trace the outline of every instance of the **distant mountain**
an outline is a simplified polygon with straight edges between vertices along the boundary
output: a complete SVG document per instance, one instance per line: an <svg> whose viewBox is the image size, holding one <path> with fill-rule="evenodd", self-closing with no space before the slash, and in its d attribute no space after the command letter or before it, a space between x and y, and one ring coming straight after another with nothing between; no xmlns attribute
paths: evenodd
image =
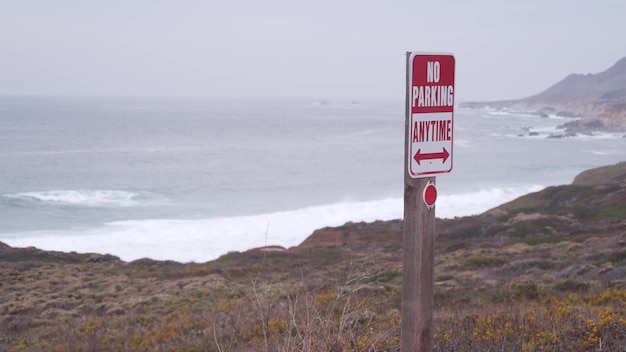
<svg viewBox="0 0 626 352"><path fill-rule="evenodd" d="M554 113L570 117L582 117L583 119L569 123L563 126L571 132L591 132L595 130L626 131L626 57L621 59L606 71L594 74L570 74L561 81L538 94L523 99L486 102L468 102L460 104L460 107L479 108L491 107L501 109L505 108L542 113Z"/></svg>
<svg viewBox="0 0 626 352"><path fill-rule="evenodd" d="M599 106L612 105L622 103L626 103L626 57L618 61L615 65L603 72L595 74L571 74L561 81L539 94L521 100L531 105L554 105L586 110L589 109L593 110Z"/></svg>

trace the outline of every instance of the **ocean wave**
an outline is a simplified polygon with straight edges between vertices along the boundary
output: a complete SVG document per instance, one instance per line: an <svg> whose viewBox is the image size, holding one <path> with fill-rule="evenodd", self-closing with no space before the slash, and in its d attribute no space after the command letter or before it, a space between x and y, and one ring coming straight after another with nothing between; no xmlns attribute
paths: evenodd
<svg viewBox="0 0 626 352"><path fill-rule="evenodd" d="M191 219L152 219L119 221L111 222L100 228L90 230L26 233L7 235L1 240L10 245L21 247L34 246L48 250L106 253L115 255L126 261L147 257L160 260L173 260L181 262L202 262L214 259L230 251L242 251L266 245L277 245L289 247L298 245L317 229L329 226L338 226L350 222L401 219L403 215L403 200L398 197L380 200L345 202L264 214L228 217ZM441 195L437 201L436 216L442 218L479 214L496 206L528 193L543 189L538 185L485 189L466 193Z"/></svg>
<svg viewBox="0 0 626 352"><path fill-rule="evenodd" d="M446 195L441 196L438 202L437 217L444 218L450 218L464 216L477 215L526 194L541 191L544 187L540 185L528 185L517 187L508 187L484 189L472 192Z"/></svg>
<svg viewBox="0 0 626 352"><path fill-rule="evenodd" d="M44 191L23 192L7 194L3 195L4 198L16 200L29 201L52 204L96 207L100 206L109 207L127 207L139 205L142 199L146 198L146 194L135 192L116 190L50 190Z"/></svg>

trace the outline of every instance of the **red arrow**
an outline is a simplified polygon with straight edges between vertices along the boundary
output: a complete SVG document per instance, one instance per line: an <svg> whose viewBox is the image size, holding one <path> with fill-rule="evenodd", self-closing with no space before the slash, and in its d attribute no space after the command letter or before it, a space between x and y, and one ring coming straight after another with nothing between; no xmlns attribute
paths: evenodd
<svg viewBox="0 0 626 352"><path fill-rule="evenodd" d="M442 163L445 163L448 158L450 155L444 147L442 153L421 153L421 149L418 149L417 153L413 157L419 166L420 164L422 160L437 159L443 159Z"/></svg>

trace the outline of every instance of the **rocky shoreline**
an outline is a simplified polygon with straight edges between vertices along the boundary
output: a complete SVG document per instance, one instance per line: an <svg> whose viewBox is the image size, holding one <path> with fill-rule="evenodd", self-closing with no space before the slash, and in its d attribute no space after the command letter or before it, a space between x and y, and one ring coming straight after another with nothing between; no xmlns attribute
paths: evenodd
<svg viewBox="0 0 626 352"><path fill-rule="evenodd" d="M459 106L465 108L483 109L487 108L511 110L545 117L552 115L577 119L558 126L564 131L562 137L573 136L579 134L592 134L597 132L626 133L626 58L623 58L606 71L594 74L571 74L564 79L543 92L527 98L511 100L486 102L463 102Z"/></svg>

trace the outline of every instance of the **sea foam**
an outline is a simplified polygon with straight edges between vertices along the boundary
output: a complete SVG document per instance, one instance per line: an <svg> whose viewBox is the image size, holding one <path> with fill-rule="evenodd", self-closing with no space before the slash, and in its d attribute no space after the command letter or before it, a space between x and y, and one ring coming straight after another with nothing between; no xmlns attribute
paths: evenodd
<svg viewBox="0 0 626 352"><path fill-rule="evenodd" d="M2 197L9 199L37 201L35 202L79 206L90 206L123 207L139 205L141 199L147 197L147 194L141 194L137 192L132 192L117 190L51 190L47 191L20 192L2 195Z"/></svg>
<svg viewBox="0 0 626 352"><path fill-rule="evenodd" d="M267 245L278 245L286 247L297 246L317 229L329 226L337 226L350 222L400 219L403 215L403 200L394 198L371 201L346 202L264 214L244 216L191 219L156 219L117 221L108 223L100 228L69 231L41 231L9 236L5 242L16 247L34 246L48 250L106 253L118 256L123 260L128 261L146 257L159 260L173 260L181 262L202 262L214 259L229 252L246 250ZM441 195L437 201L436 216L442 218L478 214L521 195L543 189L537 185L520 187L487 189L463 194Z"/></svg>

